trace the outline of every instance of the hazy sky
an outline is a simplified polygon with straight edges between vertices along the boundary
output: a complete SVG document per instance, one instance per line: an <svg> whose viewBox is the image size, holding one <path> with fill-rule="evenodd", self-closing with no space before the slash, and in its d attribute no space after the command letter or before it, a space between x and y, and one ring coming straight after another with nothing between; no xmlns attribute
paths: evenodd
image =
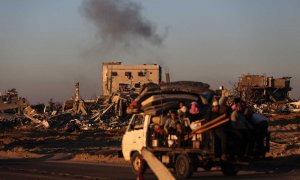
<svg viewBox="0 0 300 180"><path fill-rule="evenodd" d="M81 95L87 99L100 94L101 76L101 63L107 61L121 61L127 64L143 63L157 63L170 70L172 80L194 80L209 83L214 89L223 84L228 87L237 80L241 73L264 74L276 77L292 76L291 83L293 88L292 95L296 98L300 98L300 73L299 68L300 60L300 0L209 0L205 1L195 0L186 1L178 0L167 1L155 0L135 0L140 8L140 15L153 25L156 34L162 38L162 44L154 44L145 39L137 39L129 44L107 43L104 37L99 37L99 31L94 24L85 17L82 11L83 0L0 0L0 91L16 87L21 96L27 97L32 103L45 102L51 98L58 102L73 96L73 86L75 81L79 80Z"/></svg>

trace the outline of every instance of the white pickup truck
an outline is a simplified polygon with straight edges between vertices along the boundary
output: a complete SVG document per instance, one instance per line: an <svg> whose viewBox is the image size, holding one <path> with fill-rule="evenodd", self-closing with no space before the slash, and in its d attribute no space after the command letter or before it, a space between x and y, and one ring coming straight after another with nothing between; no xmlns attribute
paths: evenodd
<svg viewBox="0 0 300 180"><path fill-rule="evenodd" d="M153 119L158 117L154 117L150 115L141 113L142 114L134 114L132 117L125 133L122 140L122 152L125 160L131 161L133 171L136 175L138 173L140 165L140 156L142 148L146 148L151 152L169 168L174 168L177 178L187 178L191 176L197 169L199 167L209 170L214 166L221 166L224 175L236 175L240 167L240 164L236 164L229 162L224 162L220 161L220 158L215 155L214 137L212 132L206 132L205 137L195 138L191 139L183 146L177 146L176 143L172 144L164 144L153 138L152 134L153 134L152 128L153 123ZM171 140L168 136L167 138Z"/></svg>

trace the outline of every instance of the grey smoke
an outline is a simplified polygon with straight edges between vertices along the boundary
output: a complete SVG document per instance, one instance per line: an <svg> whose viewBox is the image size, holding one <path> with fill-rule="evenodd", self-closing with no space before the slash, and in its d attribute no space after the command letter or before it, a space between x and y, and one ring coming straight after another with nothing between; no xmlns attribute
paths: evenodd
<svg viewBox="0 0 300 180"><path fill-rule="evenodd" d="M142 6L138 3L127 0L84 0L82 4L81 11L84 17L93 23L98 29L98 34L104 42L109 42L113 44L118 43L122 43L128 46L132 40L144 40L154 45L158 45L162 44L164 38L156 32L156 28L154 24L142 16Z"/></svg>

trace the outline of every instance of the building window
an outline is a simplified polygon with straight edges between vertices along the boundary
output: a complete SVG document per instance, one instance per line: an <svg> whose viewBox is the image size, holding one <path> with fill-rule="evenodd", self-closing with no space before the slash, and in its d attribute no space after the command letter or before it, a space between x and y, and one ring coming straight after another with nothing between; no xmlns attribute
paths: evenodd
<svg viewBox="0 0 300 180"><path fill-rule="evenodd" d="M129 79L133 78L132 77L132 73L130 72L125 72L125 76Z"/></svg>
<svg viewBox="0 0 300 180"><path fill-rule="evenodd" d="M138 72L138 76L142 76L142 77L146 75L146 72Z"/></svg>
<svg viewBox="0 0 300 180"><path fill-rule="evenodd" d="M125 72L125 76L131 76L131 72Z"/></svg>
<svg viewBox="0 0 300 180"><path fill-rule="evenodd" d="M116 72L111 72L111 76L117 76L119 74Z"/></svg>

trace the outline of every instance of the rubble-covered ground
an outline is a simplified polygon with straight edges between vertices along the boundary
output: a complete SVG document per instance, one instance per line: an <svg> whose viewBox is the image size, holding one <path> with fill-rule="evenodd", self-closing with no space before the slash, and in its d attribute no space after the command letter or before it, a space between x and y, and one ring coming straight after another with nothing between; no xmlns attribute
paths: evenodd
<svg viewBox="0 0 300 180"><path fill-rule="evenodd" d="M276 157L289 156L296 155L300 155L300 113L289 113L291 114L278 115L274 115L270 117L269 126L269 130L271 133L271 140L270 144L271 146L271 150L269 154L269 156Z"/></svg>
<svg viewBox="0 0 300 180"><path fill-rule="evenodd" d="M11 158L39 158L47 160L67 160L76 161L99 162L106 162L122 164L127 164L123 159L117 156L121 149L121 141L125 128L110 130L102 130L98 129L94 130L68 132L64 130L45 129L32 127L21 126L8 129L1 129L0 140L0 158L4 159ZM271 133L271 149L267 156L279 159L285 158L289 161L294 164L295 157L300 157L300 113L290 113L292 114L278 115L274 115L270 117L270 124L269 129ZM289 162L284 162L288 164Z"/></svg>
<svg viewBox="0 0 300 180"><path fill-rule="evenodd" d="M121 139L125 129L110 130L106 131L102 130L82 131L77 131L69 133L63 130L55 130L35 128L26 128L22 127L3 131L0 135L0 159L21 158L39 158L47 160L70 160L79 161L102 162L106 162L124 164L125 161L117 156L121 149Z"/></svg>

